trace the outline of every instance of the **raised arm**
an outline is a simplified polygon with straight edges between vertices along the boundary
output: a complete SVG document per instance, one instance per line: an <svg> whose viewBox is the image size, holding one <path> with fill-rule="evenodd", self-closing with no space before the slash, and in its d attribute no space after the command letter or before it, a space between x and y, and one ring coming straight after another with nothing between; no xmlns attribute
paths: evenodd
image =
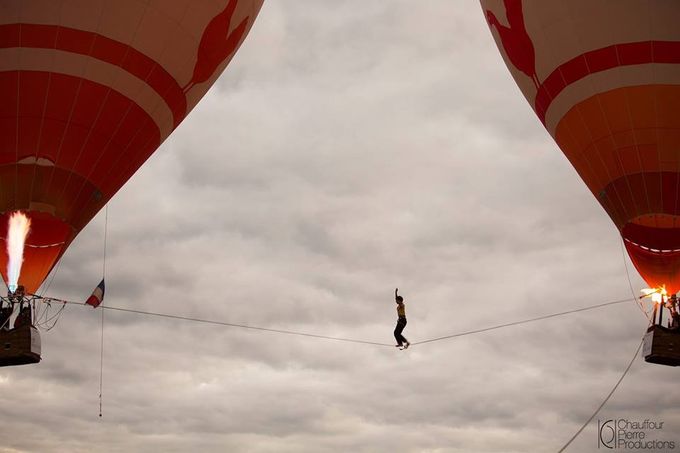
<svg viewBox="0 0 680 453"><path fill-rule="evenodd" d="M398 288L396 288L395 291L395 300L399 299L398 298Z"/></svg>

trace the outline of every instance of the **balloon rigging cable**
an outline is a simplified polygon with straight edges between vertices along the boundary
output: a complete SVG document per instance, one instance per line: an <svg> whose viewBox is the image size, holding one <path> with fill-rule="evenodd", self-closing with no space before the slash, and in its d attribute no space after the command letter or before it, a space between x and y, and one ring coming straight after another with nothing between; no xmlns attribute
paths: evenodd
<svg viewBox="0 0 680 453"><path fill-rule="evenodd" d="M563 452L579 435L585 428L595 417L606 404L617 389L629 371L633 364L643 344L644 340L644 336L643 336L631 360L621 376L609 393L598 407L590 417L577 431L558 452L559 453Z"/></svg>
<svg viewBox="0 0 680 453"><path fill-rule="evenodd" d="M643 306L640 298L638 298L633 288L631 279L627 263L624 242L623 238L621 238L621 246L622 256L624 267L632 297L636 304L647 319L651 325L653 321L649 313L645 310Z"/></svg>

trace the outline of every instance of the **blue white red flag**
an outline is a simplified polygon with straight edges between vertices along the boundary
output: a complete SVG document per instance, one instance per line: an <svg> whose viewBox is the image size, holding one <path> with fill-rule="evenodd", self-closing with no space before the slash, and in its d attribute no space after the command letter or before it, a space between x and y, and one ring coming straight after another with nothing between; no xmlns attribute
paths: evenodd
<svg viewBox="0 0 680 453"><path fill-rule="evenodd" d="M95 289L90 297L87 299L86 304L90 305L94 308L98 307L102 303L104 298L105 288L105 283L103 278L100 283Z"/></svg>

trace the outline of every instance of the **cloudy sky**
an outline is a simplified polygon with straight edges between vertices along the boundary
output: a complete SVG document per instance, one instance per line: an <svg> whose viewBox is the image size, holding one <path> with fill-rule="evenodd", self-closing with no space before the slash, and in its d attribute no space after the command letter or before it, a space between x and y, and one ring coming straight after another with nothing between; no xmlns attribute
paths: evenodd
<svg viewBox="0 0 680 453"><path fill-rule="evenodd" d="M106 261L107 305L391 344L395 318L394 287L405 297L409 323L404 334L413 341L631 297L621 245L614 226L535 117L504 66L477 2L409 1L273 0L266 2L247 40L213 89L109 205ZM99 419L100 311L70 305L53 330L43 333L43 360L39 365L0 369L0 452L376 452L517 452L558 450L588 418L616 382L638 346L647 322L633 302L535 323L398 350L391 347L329 341L105 311L102 415ZM654 419L666 422L659 439L680 440L680 396L675 369L647 364L640 358L598 418ZM104 221L103 211L79 236L62 261L46 294L59 298L83 301L102 277ZM572 445L570 451L597 451L597 418ZM633 290L646 286L631 269Z"/></svg>

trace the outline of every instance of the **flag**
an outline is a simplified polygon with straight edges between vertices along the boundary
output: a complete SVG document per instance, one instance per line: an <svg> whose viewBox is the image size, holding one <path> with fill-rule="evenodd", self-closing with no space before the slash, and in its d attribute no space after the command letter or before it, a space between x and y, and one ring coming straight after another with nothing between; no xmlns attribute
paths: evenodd
<svg viewBox="0 0 680 453"><path fill-rule="evenodd" d="M104 298L105 288L105 283L103 278L100 283L94 290L92 294L85 303L92 306L94 308L98 307L102 303Z"/></svg>

